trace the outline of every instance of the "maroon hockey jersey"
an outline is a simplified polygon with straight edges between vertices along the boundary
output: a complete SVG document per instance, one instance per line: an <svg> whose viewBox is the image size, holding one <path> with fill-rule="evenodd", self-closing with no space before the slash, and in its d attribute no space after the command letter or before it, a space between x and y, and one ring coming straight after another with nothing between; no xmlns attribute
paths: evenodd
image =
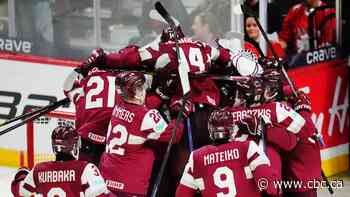
<svg viewBox="0 0 350 197"><path fill-rule="evenodd" d="M106 151L102 156L100 164L100 169L103 176L106 180L107 186L111 191L145 195L148 187L153 164L155 157L153 149L145 144L146 141L161 142L167 142L171 137L171 133L175 124L175 120L173 120L168 124L162 117L158 111L154 109L150 109L143 105L137 105L126 102L122 99L117 99L117 103L113 111L108 131ZM183 126L181 122L179 126L176 130L176 136L175 143L179 141L182 135Z"/></svg>
<svg viewBox="0 0 350 197"><path fill-rule="evenodd" d="M103 196L108 193L108 191L104 181L97 167L93 164L82 161L76 160L71 161L57 161L45 162L37 164L27 176L22 187L20 191L21 196L30 196L35 193L43 195L43 197L62 196Z"/></svg>
<svg viewBox="0 0 350 197"><path fill-rule="evenodd" d="M95 69L89 72L88 76L83 79L80 83L81 94L82 94L76 104L76 125L77 131L83 138L88 140L96 144L103 144L105 143L108 126L109 121L112 113L113 108L115 104L116 93L115 80L116 77L114 73L101 70Z"/></svg>
<svg viewBox="0 0 350 197"><path fill-rule="evenodd" d="M106 56L106 62L108 66L118 66L122 65L135 66L146 65L151 67L158 71L161 70L163 75L167 76L171 74L178 73L178 65L179 65L175 49L175 43L170 41L164 43L154 42L141 48L131 47L122 50L118 53L112 53ZM179 39L179 51L181 59L190 74L194 74L208 72L212 62L216 62L217 64L225 66L229 64L232 56L228 50L223 48L218 49L211 47L208 45L197 41L193 41L188 38ZM219 92L213 80L206 78L195 78L190 80L191 90L190 98L196 103L202 103L217 106L219 103ZM181 87L179 86L175 92L181 93Z"/></svg>
<svg viewBox="0 0 350 197"><path fill-rule="evenodd" d="M248 107L227 107L223 109L223 113L228 113L231 118L232 122L237 122L243 119L248 115L251 115L263 118L266 123L272 125L272 127L278 127L283 128L290 133L297 134L302 131L303 128L305 128L305 119L299 114L291 108L283 103L277 102L272 102L263 104L255 107L246 108Z"/></svg>
<svg viewBox="0 0 350 197"><path fill-rule="evenodd" d="M282 103L276 102L261 104L260 106L249 108L237 107L239 108L228 108L224 110L231 114L233 121L238 121L248 114L267 117L266 120L272 124L272 127L268 127L266 131L266 140L267 144L266 149L266 153L270 159L272 166L282 173L284 179L299 180L303 180L306 185L308 180L316 180L320 179L321 166L320 153L320 148L318 142L313 137L316 131L309 112L302 112L298 113L288 106ZM299 191L311 189L307 187L303 187L301 188L292 188ZM243 140L248 139L248 135L244 134L238 140ZM278 155L282 153L282 157Z"/></svg>
<svg viewBox="0 0 350 197"><path fill-rule="evenodd" d="M253 137L248 137L251 135L244 133L239 133L235 140L244 141L248 139L254 140L258 143L260 148L265 151L266 155L270 158L271 166L275 171L276 169L277 178L281 180L282 178L282 163L280 154L280 150L284 150L289 151L295 148L297 141L297 134L301 133L301 131L305 129L305 120L302 116L286 105L278 102L270 102L272 103L267 103L254 107L247 108L245 107L237 107L224 109L225 113L229 113L233 122L238 122L243 119L249 114L255 116L263 118L265 122L269 124L266 129L265 134L265 141L263 141Z"/></svg>
<svg viewBox="0 0 350 197"><path fill-rule="evenodd" d="M294 149L287 151L283 151L282 164L282 171L284 179L291 180L295 180L302 181L303 185L301 187L293 188L288 188L285 190L294 191L305 191L315 189L309 186L307 182L312 181L321 180L321 166L320 147L319 143L316 138L313 137L316 131L316 129L311 119L311 112L302 111L300 113L306 121L305 128L299 136L299 140Z"/></svg>
<svg viewBox="0 0 350 197"><path fill-rule="evenodd" d="M229 143L218 145L211 145L205 146L192 152L184 171L179 185L176 194L177 197L194 197L197 190L201 192L202 197L222 196L249 197L262 196L256 183L262 178L271 183L275 178L273 170L269 167L270 162L264 153L260 151L257 145L252 141L238 142L240 141L234 141ZM277 195L277 190L272 187L268 187L267 192L272 195Z"/></svg>

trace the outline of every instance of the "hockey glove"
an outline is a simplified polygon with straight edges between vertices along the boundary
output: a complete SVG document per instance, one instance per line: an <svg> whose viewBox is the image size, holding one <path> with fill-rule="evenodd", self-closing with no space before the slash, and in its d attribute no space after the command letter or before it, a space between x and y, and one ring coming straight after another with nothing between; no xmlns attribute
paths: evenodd
<svg viewBox="0 0 350 197"><path fill-rule="evenodd" d="M181 99L171 99L170 105L169 106L171 113L179 113L183 104L183 100ZM190 113L194 111L194 106L191 100L189 99L188 98L184 104L185 105L184 108L183 114L185 118L188 118L190 114Z"/></svg>
<svg viewBox="0 0 350 197"><path fill-rule="evenodd" d="M293 99L291 99L294 110L298 112L303 111L311 112L312 107L311 106L311 102L309 97L304 93L300 91L299 90L297 98Z"/></svg>

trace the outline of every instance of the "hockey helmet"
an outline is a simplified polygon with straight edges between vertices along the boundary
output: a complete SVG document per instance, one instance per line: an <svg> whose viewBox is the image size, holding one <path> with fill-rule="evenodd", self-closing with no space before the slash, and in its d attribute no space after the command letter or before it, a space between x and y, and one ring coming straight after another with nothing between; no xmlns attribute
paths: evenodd
<svg viewBox="0 0 350 197"><path fill-rule="evenodd" d="M241 97L245 100L245 102L249 105L260 103L263 101L263 95L264 91L263 87L263 83L262 78L250 76L252 77L248 77L237 82L237 88Z"/></svg>
<svg viewBox="0 0 350 197"><path fill-rule="evenodd" d="M128 99L129 98L134 98L136 95L138 90L142 90L141 91L145 90L145 84L146 80L144 74L140 72L122 72L118 74L116 81L116 85L120 87L121 92L124 98Z"/></svg>
<svg viewBox="0 0 350 197"><path fill-rule="evenodd" d="M215 142L227 142L233 137L234 137L238 130L238 128L234 121L232 119L229 113L223 110L218 110L212 112L209 118L208 125L209 135L210 139L214 141Z"/></svg>
<svg viewBox="0 0 350 197"><path fill-rule="evenodd" d="M51 136L53 152L56 154L61 153L63 153L71 155L76 158L78 157L80 145L80 139L77 132L76 131L72 126L65 125L63 126L59 126L54 129Z"/></svg>
<svg viewBox="0 0 350 197"><path fill-rule="evenodd" d="M266 70L265 70L262 77L264 85L264 92L263 97L264 95L264 101L267 102L277 99L280 94L282 87L281 89L282 83L282 77L280 71L277 69L268 69Z"/></svg>

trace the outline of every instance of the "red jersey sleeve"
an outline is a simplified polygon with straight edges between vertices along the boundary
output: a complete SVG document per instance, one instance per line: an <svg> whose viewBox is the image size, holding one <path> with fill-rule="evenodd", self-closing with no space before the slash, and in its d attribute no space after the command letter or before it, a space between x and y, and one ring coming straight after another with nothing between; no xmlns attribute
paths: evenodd
<svg viewBox="0 0 350 197"><path fill-rule="evenodd" d="M183 172L182 179L181 177L180 183L176 191L176 197L192 197L195 195L196 191L200 189L201 187L194 177L194 165L193 152L192 152L189 157L188 161Z"/></svg>
<svg viewBox="0 0 350 197"><path fill-rule="evenodd" d="M297 137L296 135L292 133L287 131L284 127L271 127L266 130L266 138L267 142L272 144L285 151L290 151L296 146L297 142Z"/></svg>
<svg viewBox="0 0 350 197"><path fill-rule="evenodd" d="M313 122L311 118L311 113L306 111L302 111L298 113L305 119L305 125L303 129L298 135L299 138L305 139L314 135L316 132L317 131Z"/></svg>
<svg viewBox="0 0 350 197"><path fill-rule="evenodd" d="M273 169L271 167L270 161L267 157L264 152L261 151L258 146L254 141L250 141L247 153L247 160L249 164L249 167L253 175L255 181L257 185L257 188L261 189L260 188L258 184L262 179L267 180L268 183L265 191L270 195L273 196L277 196L278 192L278 190L274 187L273 186L273 181L275 181L277 176Z"/></svg>
<svg viewBox="0 0 350 197"><path fill-rule="evenodd" d="M125 48L124 48L117 52L111 53L105 56L106 65L110 67L129 66L141 66L141 59L139 51L137 46L132 46L132 45Z"/></svg>
<svg viewBox="0 0 350 197"><path fill-rule="evenodd" d="M305 125L305 119L298 113L288 106L282 103L276 102L274 102L272 107L275 110L272 110L272 115L271 119L274 126L281 126L286 128L286 130L292 133L297 134L302 130Z"/></svg>

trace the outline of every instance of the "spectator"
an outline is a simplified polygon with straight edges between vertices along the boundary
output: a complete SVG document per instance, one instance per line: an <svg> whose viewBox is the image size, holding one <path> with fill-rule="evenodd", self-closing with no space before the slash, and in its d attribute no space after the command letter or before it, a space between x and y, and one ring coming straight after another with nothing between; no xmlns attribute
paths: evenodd
<svg viewBox="0 0 350 197"><path fill-rule="evenodd" d="M195 16L192 26L192 29L194 33L194 38L197 40L204 42L210 43L214 42L220 37L222 33L220 24L215 15L210 12L203 12Z"/></svg>
<svg viewBox="0 0 350 197"><path fill-rule="evenodd" d="M304 2L297 4L290 9L287 16L284 19L281 30L278 35L279 37L279 42L284 49L288 48L292 53L301 52L306 51L310 49L309 44L308 25L309 27L308 20L309 14L316 8L327 5L320 0L305 0Z"/></svg>
<svg viewBox="0 0 350 197"><path fill-rule="evenodd" d="M296 0L279 0L281 2L278 2L278 0L272 0L267 5L267 23L268 23L267 27L267 31L268 33L272 33L280 31L282 22L283 20L283 7L290 4L291 2ZM259 12L259 0L245 0L243 5L250 7L254 13L258 14Z"/></svg>
<svg viewBox="0 0 350 197"><path fill-rule="evenodd" d="M259 46L260 37L260 31L254 18L255 17L251 17L247 16L249 17L245 17L244 26L245 24L245 41L244 48L251 50L258 57L263 55L261 50ZM285 54L283 49L278 42L271 42L274 50L279 58L285 58ZM268 48L267 57L273 57L273 54L270 48L269 50Z"/></svg>
<svg viewBox="0 0 350 197"><path fill-rule="evenodd" d="M18 39L23 39L31 41L34 43L34 50L36 54L43 55L49 55L53 54L53 43L54 35L53 30L52 17L51 2L43 0L28 0L24 1L16 0L15 3L15 13L17 36Z"/></svg>
<svg viewBox="0 0 350 197"><path fill-rule="evenodd" d="M193 20L195 16L196 16L203 12L209 12L215 15L215 16L220 23L221 31L224 33L230 31L231 27L231 14L230 16L231 10L231 1L229 0L214 0L216 1L208 0L202 0L200 4L191 12L191 16Z"/></svg>

